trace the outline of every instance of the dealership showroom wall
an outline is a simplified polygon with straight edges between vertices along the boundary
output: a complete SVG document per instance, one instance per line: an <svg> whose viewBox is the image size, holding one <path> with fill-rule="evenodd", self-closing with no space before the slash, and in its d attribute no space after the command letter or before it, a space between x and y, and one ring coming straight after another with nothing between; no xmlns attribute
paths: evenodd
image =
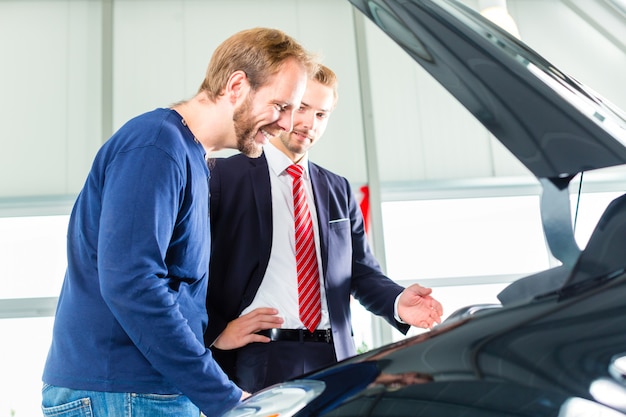
<svg viewBox="0 0 626 417"><path fill-rule="evenodd" d="M65 268L65 237L68 215L95 154L103 142L130 117L194 96L213 50L223 40L238 30L259 26L280 28L296 38L339 75L339 100L324 137L310 153L313 161L348 178L360 200L368 186L371 222L369 235L374 251L388 275L404 285L416 282L431 287L445 308L445 316L464 305L497 302L496 294L515 278L557 265L543 241L539 208L540 187L536 179L447 92L375 26L354 12L348 0L0 0L0 144L0 394L0 417L39 415L42 365L50 342L54 311ZM582 82L619 107L626 110L626 15L618 0L465 0L466 5L479 10L500 6L512 32L556 67ZM572 195L572 204L578 204L576 238L583 247L593 225L611 197L626 187L626 171L614 169L586 175L579 195ZM355 340L362 351L405 337L353 305Z"/></svg>

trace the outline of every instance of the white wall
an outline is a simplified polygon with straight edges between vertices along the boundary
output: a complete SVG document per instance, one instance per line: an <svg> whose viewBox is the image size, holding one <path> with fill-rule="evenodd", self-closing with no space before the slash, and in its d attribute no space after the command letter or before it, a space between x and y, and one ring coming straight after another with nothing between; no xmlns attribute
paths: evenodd
<svg viewBox="0 0 626 417"><path fill-rule="evenodd" d="M0 1L0 151L0 197L65 194L76 192L81 186L95 151L100 144L100 54L99 3L90 1Z"/></svg>
<svg viewBox="0 0 626 417"><path fill-rule="evenodd" d="M113 130L137 114L193 96L201 82L212 51L219 43L236 31L255 26L279 27L295 37L308 48L324 56L324 61L336 71L341 81L340 92L342 99L328 134L316 151L324 161L341 168L344 174L359 181L365 181L364 151L353 32L352 9L349 3L335 0L275 0L271 1L239 0L220 1L208 0L122 0L113 2L112 109ZM48 195L73 194L78 193L95 152L106 137L101 136L103 115L109 110L102 105L102 19L101 2L93 0L0 0L0 48L4 65L0 65L0 147L0 198Z"/></svg>
<svg viewBox="0 0 626 417"><path fill-rule="evenodd" d="M347 176L353 183L367 182L363 140L363 124L352 7L347 1L331 0L113 0L113 62L103 61L102 23L106 15L99 0L0 0L0 150L0 197L51 196L78 193L95 152L104 139L102 122L110 115L113 130L133 115L191 97L198 87L213 48L235 31L254 26L271 26L281 28L324 57L324 61L337 72L340 80L340 100L325 137L311 153L316 161ZM366 21L367 39L377 153L382 182L526 175L526 170L513 158L461 106L373 25ZM525 41L560 68L580 79L621 107L626 108L626 89L622 88L626 67L626 52L621 41L625 20L608 11L602 0L508 0L509 8ZM103 91L103 66L112 65L112 90ZM112 92L112 110L103 105L103 97Z"/></svg>

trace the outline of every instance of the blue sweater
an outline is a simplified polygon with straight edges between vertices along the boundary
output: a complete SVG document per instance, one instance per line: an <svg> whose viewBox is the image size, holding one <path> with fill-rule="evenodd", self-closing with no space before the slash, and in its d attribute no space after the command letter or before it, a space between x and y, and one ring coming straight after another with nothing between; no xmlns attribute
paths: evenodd
<svg viewBox="0 0 626 417"><path fill-rule="evenodd" d="M74 205L69 223L67 245L68 265L56 313L53 337L43 376L44 383L75 389L114 392L159 393L181 393L187 396L208 416L216 416L239 401L242 392L225 375L203 344L203 333L206 327L206 297L210 243L208 187L209 172L205 160L205 153L177 112L167 109L157 109L130 120L103 145L96 157L85 184Z"/></svg>

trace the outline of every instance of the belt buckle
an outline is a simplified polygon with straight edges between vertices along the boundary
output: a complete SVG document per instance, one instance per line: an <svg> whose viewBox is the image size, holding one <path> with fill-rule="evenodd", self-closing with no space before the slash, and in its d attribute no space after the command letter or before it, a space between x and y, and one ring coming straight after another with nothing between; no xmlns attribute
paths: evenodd
<svg viewBox="0 0 626 417"><path fill-rule="evenodd" d="M325 331L325 335L324 335L326 344L327 343L331 343L332 338L332 334L331 329L326 329Z"/></svg>
<svg viewBox="0 0 626 417"><path fill-rule="evenodd" d="M268 335L271 341L279 341L280 339L280 329L276 328L273 328L269 330L269 335Z"/></svg>

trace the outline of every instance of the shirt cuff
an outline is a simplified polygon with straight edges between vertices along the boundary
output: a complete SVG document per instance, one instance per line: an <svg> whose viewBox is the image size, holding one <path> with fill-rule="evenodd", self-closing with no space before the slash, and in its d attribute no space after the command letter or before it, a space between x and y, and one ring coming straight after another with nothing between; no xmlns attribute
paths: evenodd
<svg viewBox="0 0 626 417"><path fill-rule="evenodd" d="M402 324L409 324L405 322L399 317L398 310L399 299L402 293L400 293L396 298L394 304L394 317L396 321Z"/></svg>

